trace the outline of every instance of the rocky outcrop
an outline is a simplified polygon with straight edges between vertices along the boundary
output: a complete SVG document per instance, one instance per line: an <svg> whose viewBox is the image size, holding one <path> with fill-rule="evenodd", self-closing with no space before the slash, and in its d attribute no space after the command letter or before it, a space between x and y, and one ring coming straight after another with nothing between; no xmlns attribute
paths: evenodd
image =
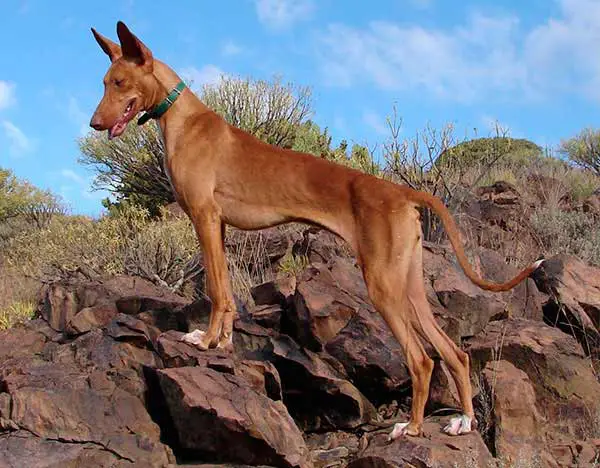
<svg viewBox="0 0 600 468"><path fill-rule="evenodd" d="M545 321L576 337L588 355L600 357L600 269L585 264L576 258L568 255L559 255L545 261L542 268L535 272L534 278L539 289L546 294L547 298L543 307Z"/></svg>
<svg viewBox="0 0 600 468"><path fill-rule="evenodd" d="M597 271L566 257L549 260L536 284L530 280L507 293L491 294L474 287L458 268L451 249L426 243L423 255L427 297L440 324L471 356L479 432L453 439L440 431L447 417L427 417L424 438L402 438L388 444L389 419L406 420L410 402L410 380L402 351L379 314L372 307L358 266L334 237L311 230L278 242L274 234L268 245L275 263L291 252L311 259L310 265L296 277L281 277L253 288L249 304L238 303L233 352L203 351L179 340L183 333L208 325L210 303L203 298L192 302L138 278L72 279L48 285L42 292L38 319L0 333L0 466L279 466L283 467L384 466L488 466L498 460L508 465L526 452L541 466L585 466L599 456L597 416L600 385L589 363L594 354L583 350L581 337L552 319L552 304L559 304L572 320L597 330L595 292ZM429 347L435 362L427 413L459 406L459 397L450 372ZM475 269L484 277L501 282L516 274L496 253L481 248L471 257ZM490 193L496 203L511 197Z"/></svg>
<svg viewBox="0 0 600 468"><path fill-rule="evenodd" d="M427 468L453 468L457 466L470 466L485 467L493 463L493 459L488 449L483 442L479 434L473 433L458 437L452 437L440 432L440 421L424 423L424 438L404 438L391 444L387 440L387 435L379 434L372 438L368 447L364 450L349 464L347 468L383 468L410 467L415 466Z"/></svg>
<svg viewBox="0 0 600 468"><path fill-rule="evenodd" d="M547 423L546 431L578 438L584 438L597 419L598 397L600 393L600 385L579 343L572 337L557 329L544 324L523 319L514 319L502 321L491 322L481 334L469 341L467 349L471 357L473 367L475 372L483 370L493 361L501 360L508 362L528 376L534 391L536 404L540 414ZM492 370L496 367L488 367L487 376ZM521 382L524 378L522 373L518 373ZM506 365L499 369L508 369Z"/></svg>
<svg viewBox="0 0 600 468"><path fill-rule="evenodd" d="M61 343L62 337L40 319L24 327L4 332L0 339L0 393L4 402L2 414L3 425L8 431L0 435L0 447L4 446L7 451L0 451L0 460L11 466L52 466L49 460L69 466L114 466L129 463L137 463L149 466L164 466L174 461L172 450L161 442L160 428L152 419L146 408L145 401L146 383L143 377L143 366L160 366L155 354L124 342L118 343L97 329L69 343ZM47 452L52 454L48 461L42 458ZM9 464L11 459L20 461L15 465Z"/></svg>
<svg viewBox="0 0 600 468"><path fill-rule="evenodd" d="M201 367L181 367L158 371L159 381L181 445L185 449L206 452L217 460L245 463L255 465L269 465L285 467L308 467L308 450L301 433L281 401L276 402L250 387L247 382L237 376Z"/></svg>

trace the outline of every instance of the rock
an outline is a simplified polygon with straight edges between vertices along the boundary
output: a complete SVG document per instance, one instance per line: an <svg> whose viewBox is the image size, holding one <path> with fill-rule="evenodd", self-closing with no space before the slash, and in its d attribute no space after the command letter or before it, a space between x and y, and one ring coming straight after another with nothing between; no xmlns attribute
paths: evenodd
<svg viewBox="0 0 600 468"><path fill-rule="evenodd" d="M61 284L52 284L47 288L42 309L42 315L47 321L52 328L58 331L63 331L69 322L83 306L80 305L75 292ZM85 298L83 302L85 305Z"/></svg>
<svg viewBox="0 0 600 468"><path fill-rule="evenodd" d="M71 443L63 441L48 440L33 436L25 431L20 431L10 434L0 434L0 467L26 467L33 468L42 467L57 468L62 467L85 468L120 467L131 466L131 462L103 447L92 443Z"/></svg>
<svg viewBox="0 0 600 468"><path fill-rule="evenodd" d="M490 200L500 205L515 205L520 203L520 195L515 187L510 183L503 181L498 181L489 186L478 187L475 191L476 195L484 199Z"/></svg>
<svg viewBox="0 0 600 468"><path fill-rule="evenodd" d="M126 341L140 347L146 347L151 348L161 332L154 327L135 317L121 313L118 313L115 317L108 325L106 331L107 335L118 341Z"/></svg>
<svg viewBox="0 0 600 468"><path fill-rule="evenodd" d="M254 302L254 306L250 311L251 319L262 326L279 331L281 327L281 321L283 316L288 314L288 307L294 294L296 286L296 276L282 277L259 285L252 288L251 292Z"/></svg>
<svg viewBox="0 0 600 468"><path fill-rule="evenodd" d="M276 304L274 305L263 305L254 307L251 312L252 320L263 327L277 331L280 331L281 327L281 321L284 314L284 309L280 305Z"/></svg>
<svg viewBox="0 0 600 468"><path fill-rule="evenodd" d="M293 254L299 256L304 256L308 259L309 263L320 263L327 264L333 260L341 259L347 259L353 257L350 247L341 239L337 236L325 230L315 227L311 227L303 231L302 235L302 239L298 239L292 247Z"/></svg>
<svg viewBox="0 0 600 468"><path fill-rule="evenodd" d="M482 374L485 383L484 390L490 403L493 419L490 423L493 429L495 454L509 464L514 464L523 458L531 457L544 451L546 447L542 429L545 422L537 409L536 395L530 380L526 373L516 367L508 361L488 361ZM483 422L479 423L480 428Z"/></svg>
<svg viewBox="0 0 600 468"><path fill-rule="evenodd" d="M359 454L357 458L348 464L348 468L394 468L398 467L449 468L454 468L458 466L472 466L483 467L492 466L493 459L488 449L478 433L474 432L458 437L449 436L440 431L441 422L425 422L423 431L426 437L405 437L388 444L386 434L378 434L372 437L367 448Z"/></svg>
<svg viewBox="0 0 600 468"><path fill-rule="evenodd" d="M533 277L539 289L548 295L548 299L544 307L544 313L546 322L557 326L567 333L575 335L586 353L596 355L600 353L600 269L589 266L574 257L562 254L544 261L541 267L534 273Z"/></svg>
<svg viewBox="0 0 600 468"><path fill-rule="evenodd" d="M494 293L484 290L473 284L455 264L456 260L452 251L448 250L442 255L425 245L424 252L424 276L430 279L435 298L428 297L435 313L439 311L440 306L444 308L443 313L454 318L458 326L458 336L463 339L477 334L492 320L509 317L524 317L541 320L540 304L541 298L533 283L528 280L510 291L503 293ZM476 271L482 276L494 281L502 282L514 276L518 272L505 263L500 256L482 248L479 259L471 260ZM452 257L452 262L446 259Z"/></svg>
<svg viewBox="0 0 600 468"><path fill-rule="evenodd" d="M484 368L489 361L502 360L507 361L527 374L533 386L541 415L548 421L547 427L553 431L579 437L584 435L594 416L590 411L597 406L597 401L600 394L600 384L594 376L592 369L579 344L573 337L540 322L523 319L513 319L493 322L487 325L483 332L469 341L467 347L474 371Z"/></svg>
<svg viewBox="0 0 600 468"><path fill-rule="evenodd" d="M166 308L172 310L183 306L190 301L182 297L160 288L146 280L140 278L124 276L117 276L103 280L66 280L51 284L43 289L41 293L40 310L43 317L54 330L61 331L65 330L67 325L82 309L96 306L110 307L114 304L121 313L134 314L148 310Z"/></svg>
<svg viewBox="0 0 600 468"><path fill-rule="evenodd" d="M341 363L352 383L374 403L378 403L392 394L396 394L410 382L402 350L384 321L371 305L361 272L349 261L342 259L334 259L328 265L317 264L310 267L299 277L293 303L286 316L290 324L282 328L300 343L312 350L320 351L324 349Z"/></svg>
<svg viewBox="0 0 600 468"><path fill-rule="evenodd" d="M282 386L280 377L278 372L274 365L268 362L244 360L235 367L235 374L247 381L255 391L261 393L275 401L282 401Z"/></svg>
<svg viewBox="0 0 600 468"><path fill-rule="evenodd" d="M566 467L590 467L595 468L600 458L600 445L591 441L567 441L560 443L551 443L548 448L551 454L553 466Z"/></svg>
<svg viewBox="0 0 600 468"><path fill-rule="evenodd" d="M302 348L289 337L263 328L257 325L237 321L234 336L234 344L240 359L245 359L271 362L276 368L281 378L284 402L297 423L302 430L321 430L343 428L354 428L370 420L375 414L375 409L359 390L347 380L343 367L334 361L327 359L327 355L321 355Z"/></svg>
<svg viewBox="0 0 600 468"><path fill-rule="evenodd" d="M179 437L179 441L183 448L207 452L218 461L252 464L264 464L288 467L299 467L308 466L308 451L301 433L281 402L275 402L250 388L239 377L220 373L208 368L190 367L183 367L158 371L158 377Z"/></svg>
<svg viewBox="0 0 600 468"><path fill-rule="evenodd" d="M314 264L304 271L298 281L292 307L286 317L289 324L282 329L296 339L298 343L314 351L321 351L326 343L334 337L349 321L364 302L352 290L348 291L339 287L336 277L328 266L321 264Z"/></svg>
<svg viewBox="0 0 600 468"><path fill-rule="evenodd" d="M167 331L158 337L156 345L156 351L163 361L166 367L181 367L198 365L206 356L206 353L195 346L181 341L181 337L185 333L176 331Z"/></svg>
<svg viewBox="0 0 600 468"><path fill-rule="evenodd" d="M434 359L434 367L430 383L429 396L426 408L426 412L434 411L438 409L449 408L461 408L458 390L450 372L445 363L440 359Z"/></svg>
<svg viewBox="0 0 600 468"><path fill-rule="evenodd" d="M256 306L278 304L283 307L285 307L296 289L296 276L279 278L253 287L250 292Z"/></svg>
<svg viewBox="0 0 600 468"><path fill-rule="evenodd" d="M74 317L69 320L65 328L66 332L72 335L82 334L89 331L94 328L99 328L108 324L118 312L115 304L109 303L99 305L85 308L76 313Z"/></svg>
<svg viewBox="0 0 600 468"><path fill-rule="evenodd" d="M403 351L381 316L371 308L369 309L362 308L352 317L343 329L331 340L326 345L326 350L342 364L351 380L373 403L378 404L410 386L410 379Z"/></svg>
<svg viewBox="0 0 600 468"><path fill-rule="evenodd" d="M535 252L540 251L541 247L538 237L530 226L527 208L529 201L523 199L514 186L504 181L499 181L490 186L477 188L476 193L459 188L454 200L461 200L455 214L459 227L465 239L470 239L470 243L497 252L507 261L519 261Z"/></svg>
<svg viewBox="0 0 600 468"><path fill-rule="evenodd" d="M346 466L349 461L356 456L360 449L360 440L357 434L337 431L336 432L318 433L311 433L306 435L306 440L311 452L311 460L315 468L320 468L342 466Z"/></svg>
<svg viewBox="0 0 600 468"><path fill-rule="evenodd" d="M150 350L138 348L127 343L118 343L97 328L72 340L55 332L41 320L34 320L19 327L0 333L0 416L3 427L11 431L0 435L0 447L6 447L9 451L0 450L0 466L48 466L54 461L56 466L117 466L134 463L147 466L165 466L174 461L171 450L160 441L160 429L152 420L145 406L146 385L143 376L143 367L160 367L161 363ZM48 457L45 465L37 465L39 459L50 452L56 452Z"/></svg>
<svg viewBox="0 0 600 468"><path fill-rule="evenodd" d="M98 375L96 379L72 366L59 365L51 363L34 363L30 366L4 376L1 384L11 396L11 419L19 428L44 440L81 444L88 444L113 454L116 458L155 466L168 464L172 457L170 450L160 442L160 431L148 414L142 401L134 395L116 386L115 382L104 374ZM2 368L3 374L7 372L7 368Z"/></svg>

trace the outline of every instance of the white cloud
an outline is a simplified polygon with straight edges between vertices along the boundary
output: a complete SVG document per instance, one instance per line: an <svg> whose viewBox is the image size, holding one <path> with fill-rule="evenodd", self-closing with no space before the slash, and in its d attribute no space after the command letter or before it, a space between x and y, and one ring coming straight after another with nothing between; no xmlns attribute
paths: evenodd
<svg viewBox="0 0 600 468"><path fill-rule="evenodd" d="M9 120L2 120L0 123L9 142L9 152L12 156L17 157L32 150L34 147L33 141L28 138L22 130Z"/></svg>
<svg viewBox="0 0 600 468"><path fill-rule="evenodd" d="M243 48L232 40L227 40L229 41L224 42L221 48L221 51L222 55L227 56L234 56L238 55L243 52Z"/></svg>
<svg viewBox="0 0 600 468"><path fill-rule="evenodd" d="M415 26L401 26L388 22L372 22L366 30L356 29L341 25L332 25L321 39L326 51L323 56L325 74L331 84L349 85L360 79L367 79L384 89L404 90L417 88L438 96L471 100L480 92L482 87L497 86L501 88L509 87L521 79L523 72L515 62L513 47L506 47L518 22L513 18L494 19L476 15L471 17L468 24L449 32Z"/></svg>
<svg viewBox="0 0 600 468"><path fill-rule="evenodd" d="M389 130L384 119L381 118L381 116L371 111L365 111L363 114L363 121L372 129L379 135L387 135L389 132Z"/></svg>
<svg viewBox="0 0 600 468"><path fill-rule="evenodd" d="M0 110L5 109L11 106L16 102L15 93L15 85L9 82L0 80Z"/></svg>
<svg viewBox="0 0 600 468"><path fill-rule="evenodd" d="M180 74L184 79L192 82L192 88L199 89L206 84L214 84L219 82L221 78L225 73L218 67L209 63L200 69L193 67L188 67L180 70Z"/></svg>
<svg viewBox="0 0 600 468"><path fill-rule="evenodd" d="M475 13L470 15L464 23L448 30L400 24L384 21L373 22L363 29L337 24L331 25L318 38L319 53L325 78L330 85L349 86L359 81L370 81L382 89L425 92L430 95L460 101L472 101L492 96L516 99L551 96L558 90L579 93L600 100L600 55L593 53L600 41L600 3L596 0L558 0L561 14L525 31L516 16L491 16Z"/></svg>
<svg viewBox="0 0 600 468"><path fill-rule="evenodd" d="M255 0L256 11L260 22L270 29L275 30L279 30L293 26L293 24L310 18L314 10L315 6L313 0Z"/></svg>
<svg viewBox="0 0 600 468"><path fill-rule="evenodd" d="M600 57L595 52L600 42L600 3L596 0L560 0L561 17L550 19L545 23L533 29L527 36L524 47L524 59L531 69L538 71L532 77L533 86L547 92L561 90L581 92L594 99L600 100Z"/></svg>

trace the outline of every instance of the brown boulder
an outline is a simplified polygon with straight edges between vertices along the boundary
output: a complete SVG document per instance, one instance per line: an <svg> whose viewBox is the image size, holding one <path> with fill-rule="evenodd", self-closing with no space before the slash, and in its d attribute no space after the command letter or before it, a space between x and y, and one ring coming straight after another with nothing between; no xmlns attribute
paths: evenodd
<svg viewBox="0 0 600 468"><path fill-rule="evenodd" d="M545 450L543 425L546 423L538 411L535 392L527 374L507 361L488 361L482 374L484 383L484 390L490 403L493 420L484 424L480 420L480 426L490 424L493 429L495 453L506 462L513 464L518 462L520 458L531 458Z"/></svg>
<svg viewBox="0 0 600 468"><path fill-rule="evenodd" d="M426 245L424 249L424 273L426 278L430 278L432 288L435 298L428 296L435 312L440 312L453 318L458 327L458 334L461 339L476 335L492 320L509 317L523 317L541 321L541 297L532 280L526 280L512 290L504 293L495 293L483 290L471 282L457 265L452 248L443 249ZM484 278L499 282L506 281L517 274L516 269L506 264L500 256L488 250L480 249L480 256L471 261L477 273Z"/></svg>
<svg viewBox="0 0 600 468"><path fill-rule="evenodd" d="M108 324L118 312L115 304L111 303L108 303L84 308L75 314L72 319L69 320L65 328L66 332L72 335L81 334L89 331L94 328L99 328Z"/></svg>
<svg viewBox="0 0 600 468"><path fill-rule="evenodd" d="M164 466L172 460L171 450L160 442L160 430L150 417L139 395L130 392L119 379L103 371L81 371L75 363L34 361L27 363L23 361L18 368L3 364L0 369L1 374L0 385L10 397L10 421L17 427L42 440L94 446L101 452L106 452L114 458L155 466ZM3 443L10 445L17 442L4 440Z"/></svg>
<svg viewBox="0 0 600 468"><path fill-rule="evenodd" d="M181 341L182 332L170 331L161 334L157 341L157 351L166 368L179 367L188 367L192 366L205 367L221 372L238 376L245 380L255 390L276 401L282 400L282 387L280 378L276 368L269 362L239 359L239 357L226 352L215 349L206 351L200 350L195 346Z"/></svg>
<svg viewBox="0 0 600 468"><path fill-rule="evenodd" d="M304 346L314 351L325 350L343 365L344 371L355 385L374 402L380 401L391 394L399 392L399 387L407 385L409 380L404 357L400 347L382 318L371 305L361 272L353 263L345 259L337 258L326 264L311 265L298 279L292 305L288 308L282 323L282 329Z"/></svg>
<svg viewBox="0 0 600 468"><path fill-rule="evenodd" d="M178 434L180 444L187 449L204 451L219 461L253 464L266 464L283 467L301 467L308 466L308 451L301 433L281 402L275 402L250 388L245 382L236 376L219 373L211 369L195 367L184 367L157 371L159 380Z"/></svg>
<svg viewBox="0 0 600 468"><path fill-rule="evenodd" d="M43 320L34 320L22 326L0 333L0 411L0 419L4 428L10 430L0 437L0 446L10 451L0 450L0 466L118 466L125 462L149 466L165 466L173 461L171 450L160 441L160 429L152 420L145 406L146 384L142 374L144 366L155 367L162 365L152 352L126 343L118 343L97 328L71 341L53 331ZM48 458L45 465L37 463L50 451L58 452ZM13 460L22 460L15 465Z"/></svg>
<svg viewBox="0 0 600 468"><path fill-rule="evenodd" d="M350 267L333 269L340 262L336 262L333 267L323 264L314 264L304 271L298 280L292 306L286 316L288 326L283 328L302 345L314 351L321 351L326 343L337 335L340 330L345 327L352 317L365 302L359 295L361 287L365 289L359 271L353 272ZM340 286L339 279L351 282L351 288L346 289Z"/></svg>
<svg viewBox="0 0 600 468"><path fill-rule="evenodd" d="M293 255L304 256L308 259L309 263L329 263L333 260L340 258L349 258L353 257L351 250L347 243L337 236L325 230L315 227L310 227L302 232L302 239L298 239L292 247Z"/></svg>
<svg viewBox="0 0 600 468"><path fill-rule="evenodd" d="M272 362L281 377L284 402L301 429L306 430L319 430L343 428L354 428L369 421L375 414L373 406L356 387L349 382L342 366L326 354L318 354L302 348L289 337L263 328L256 324L238 321L234 338L235 349L241 359Z"/></svg>
<svg viewBox="0 0 600 468"><path fill-rule="evenodd" d="M315 468L321 468L341 466L346 466L349 461L355 457L361 449L361 438L358 434L338 431L322 433L323 432L305 434L305 438L311 453L311 460Z"/></svg>
<svg viewBox="0 0 600 468"><path fill-rule="evenodd" d="M86 280L76 279L65 280L48 285L41 292L40 310L43 317L54 330L61 331L65 330L70 321L83 309L96 306L109 307L114 306L121 312L127 314L136 314L147 310L167 308L173 310L190 302L184 298L157 286L150 282L141 278L125 276L117 276L107 279Z"/></svg>
<svg viewBox="0 0 600 468"><path fill-rule="evenodd" d="M440 431L441 422L433 421L424 423L424 437L404 437L389 443L386 434L378 434L371 438L368 446L355 460L348 464L348 468L398 468L402 467L443 468L454 468L458 466L474 466L481 467L492 466L493 459L488 449L478 433L474 432L458 437L449 436Z"/></svg>
<svg viewBox="0 0 600 468"><path fill-rule="evenodd" d="M574 338L557 329L539 322L521 319L491 322L478 336L468 341L467 350L471 357L472 367L476 371L483 369L489 361L502 360L507 361L527 374L533 386L541 415L548 421L548 430L580 437L584 435L592 417L591 410L597 407L597 401L600 394L600 384L594 376L592 369L579 344Z"/></svg>
<svg viewBox="0 0 600 468"><path fill-rule="evenodd" d="M8 434L0 434L0 466L10 468L26 467L31 468L60 468L64 467L75 468L88 468L119 467L132 466L131 462L110 451L94 443L72 443L64 441L49 440L33 436L26 431L21 430Z"/></svg>
<svg viewBox="0 0 600 468"><path fill-rule="evenodd" d="M600 269L585 264L575 257L561 254L545 261L533 276L539 289L549 296L544 307L545 320L549 323L554 324L567 333L575 335L587 354L600 354Z"/></svg>
<svg viewBox="0 0 600 468"><path fill-rule="evenodd" d="M402 349L392 334L382 317L371 308L361 308L326 346L326 350L342 364L351 380L370 400L377 404L398 393L401 388L409 386L410 378Z"/></svg>

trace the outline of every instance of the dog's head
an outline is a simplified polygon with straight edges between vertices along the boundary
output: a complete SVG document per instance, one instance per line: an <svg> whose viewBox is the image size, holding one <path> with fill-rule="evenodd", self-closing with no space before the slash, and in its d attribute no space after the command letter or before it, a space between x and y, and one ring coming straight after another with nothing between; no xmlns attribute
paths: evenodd
<svg viewBox="0 0 600 468"><path fill-rule="evenodd" d="M104 84L104 94L91 119L90 126L97 130L108 130L109 140L122 134L131 120L141 111L150 109L153 105L156 96L158 83L153 73L154 63L152 53L127 27L123 22L119 21L117 25L117 33L120 45L101 35L92 27L92 32L97 42L110 59L111 64L103 80Z"/></svg>

